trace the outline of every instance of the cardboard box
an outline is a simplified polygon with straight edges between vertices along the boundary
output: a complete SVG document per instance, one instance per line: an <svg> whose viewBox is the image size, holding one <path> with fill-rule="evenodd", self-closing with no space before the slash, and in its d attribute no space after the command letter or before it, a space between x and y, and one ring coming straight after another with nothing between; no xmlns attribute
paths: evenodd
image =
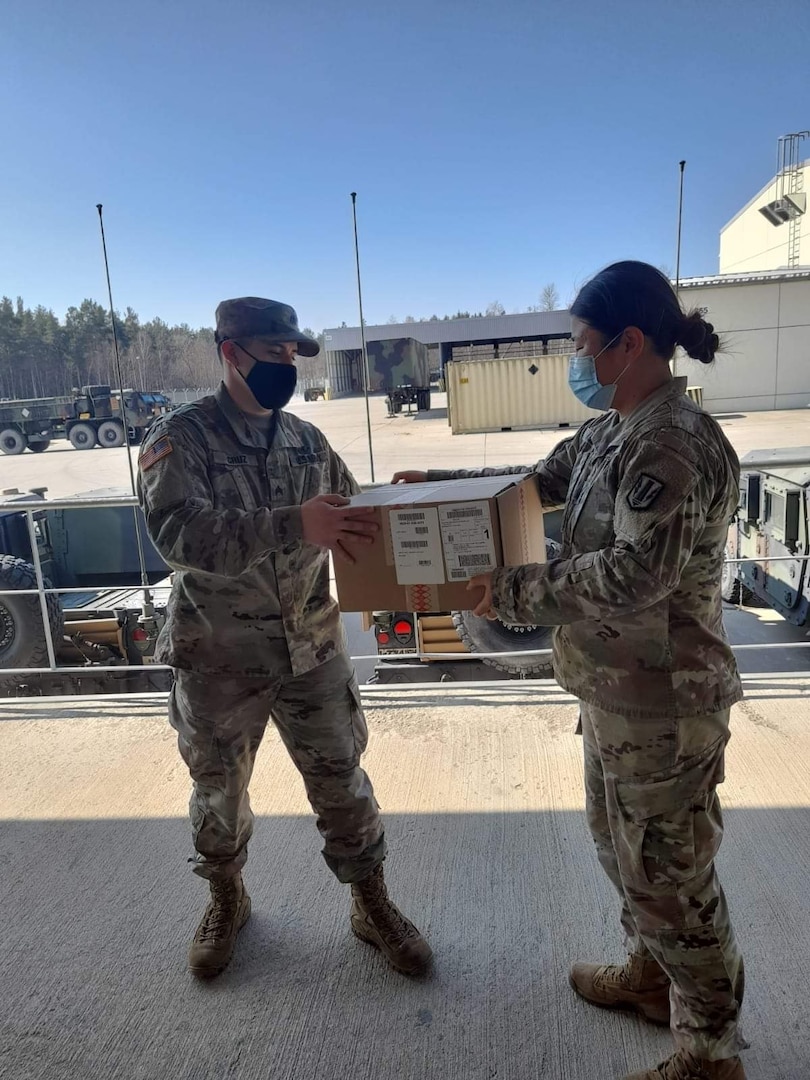
<svg viewBox="0 0 810 1080"><path fill-rule="evenodd" d="M390 485L364 492L352 499L352 505L374 507L379 528L374 544L360 549L357 562L351 565L335 559L335 576L340 608L345 611L395 610L418 612L435 612L471 609L478 598L466 588L469 578L501 566L517 566L546 561L542 506L534 478L508 475L408 485Z"/></svg>

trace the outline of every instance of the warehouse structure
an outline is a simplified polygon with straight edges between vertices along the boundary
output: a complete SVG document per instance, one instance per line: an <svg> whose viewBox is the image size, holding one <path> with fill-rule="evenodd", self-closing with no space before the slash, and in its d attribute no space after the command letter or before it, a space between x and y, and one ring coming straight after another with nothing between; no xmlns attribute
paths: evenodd
<svg viewBox="0 0 810 1080"><path fill-rule="evenodd" d="M720 231L720 274L679 281L680 298L686 309L699 308L723 338L724 350L713 366L700 365L679 353L674 362L676 373L685 374L690 384L702 386L704 405L714 413L802 408L810 405L810 215L807 211L807 192L810 188L810 161L800 160L799 149L810 131L780 137L777 174ZM570 352L570 318L567 310L523 314L366 327L367 340L410 336L431 346L432 370L442 372L452 360L509 360L503 366L504 398L519 399L527 398L523 386L531 386L535 396L548 385L559 400L567 393L560 354ZM360 328L326 330L327 378L336 394L363 390ZM515 358L524 358L533 376L530 384L515 378ZM491 367L486 377L486 397L500 394L498 377ZM463 380L472 394L472 381L485 382L483 374ZM565 420L577 421L569 401Z"/></svg>
<svg viewBox="0 0 810 1080"><path fill-rule="evenodd" d="M702 365L682 355L676 357L676 372L687 375L691 383L702 384L706 409L715 413L802 408L810 405L810 266L801 269L689 279L681 283L681 300L686 308L699 308L723 338L724 350L711 366Z"/></svg>
<svg viewBox="0 0 810 1080"><path fill-rule="evenodd" d="M453 359L465 359L539 356L570 351L570 319L567 310L428 321L365 327L366 342L411 338L429 346L431 370L440 374ZM361 391L363 386L362 340L359 327L344 327L325 330L327 380L334 396Z"/></svg>

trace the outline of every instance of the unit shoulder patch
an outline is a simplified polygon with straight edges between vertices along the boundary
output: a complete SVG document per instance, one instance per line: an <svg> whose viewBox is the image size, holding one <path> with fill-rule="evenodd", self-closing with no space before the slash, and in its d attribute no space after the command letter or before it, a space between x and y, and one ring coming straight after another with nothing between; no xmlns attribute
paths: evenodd
<svg viewBox="0 0 810 1080"><path fill-rule="evenodd" d="M664 489L664 484L653 476L641 473L627 496L627 502L632 511L642 511L650 508Z"/></svg>

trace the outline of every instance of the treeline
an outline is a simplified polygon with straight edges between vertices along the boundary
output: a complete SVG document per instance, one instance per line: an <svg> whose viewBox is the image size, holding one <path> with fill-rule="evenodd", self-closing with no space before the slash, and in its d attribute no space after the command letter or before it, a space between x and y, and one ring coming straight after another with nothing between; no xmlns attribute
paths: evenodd
<svg viewBox="0 0 810 1080"><path fill-rule="evenodd" d="M0 300L0 398L13 399L69 394L72 388L90 384L118 385L109 310L88 298L78 307L71 307L62 322L52 311L41 306L27 308L21 298ZM143 323L131 307L123 314L115 314L124 385L138 390L157 391L215 386L221 377L211 327L194 329L186 324L170 325L158 318ZM323 381L324 361L323 356L298 362L300 383Z"/></svg>
<svg viewBox="0 0 810 1080"><path fill-rule="evenodd" d="M62 321L51 311L41 306L28 309L20 297L15 302L4 296L0 304L0 398L40 397L69 393L72 388L88 384L117 384L112 333L109 311L93 300L87 299L78 307L71 307ZM141 322L136 312L128 307L125 313L115 315L125 386L146 390L209 386L218 382L218 367L211 328L194 329L185 324L171 326L160 319Z"/></svg>
<svg viewBox="0 0 810 1080"><path fill-rule="evenodd" d="M0 300L0 400L60 395L87 384L118 385L113 340L109 310L94 300L86 299L77 307L69 308L63 321L43 306L27 308L22 298ZM124 314L116 313L116 325L125 387L149 391L210 387L218 382L220 376L211 327L193 328L185 324L171 325L158 318L143 323L135 311L128 307ZM298 361L300 385L324 382L325 364L323 353L317 358ZM558 303L556 289L552 283L542 291L540 305L529 310L553 310ZM504 306L495 300L483 313L460 311L443 319L505 314ZM441 321L436 314L424 321ZM319 340L323 346L323 334L317 334ZM415 322L410 315L404 321Z"/></svg>

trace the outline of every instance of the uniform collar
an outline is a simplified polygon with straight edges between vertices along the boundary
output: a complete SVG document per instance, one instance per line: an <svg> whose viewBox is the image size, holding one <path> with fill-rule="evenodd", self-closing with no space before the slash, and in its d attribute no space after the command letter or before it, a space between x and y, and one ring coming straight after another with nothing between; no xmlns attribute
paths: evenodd
<svg viewBox="0 0 810 1080"><path fill-rule="evenodd" d="M681 397L686 393L688 380L686 377L675 377L656 390L635 409L624 421L624 426L634 426L644 420L659 406L667 401Z"/></svg>
<svg viewBox="0 0 810 1080"><path fill-rule="evenodd" d="M254 428L234 401L223 382L215 393L215 400L240 444L256 449L266 450L267 448ZM288 415L282 409L275 413L276 419L275 433L272 448L296 446L300 445L300 440L296 438Z"/></svg>

